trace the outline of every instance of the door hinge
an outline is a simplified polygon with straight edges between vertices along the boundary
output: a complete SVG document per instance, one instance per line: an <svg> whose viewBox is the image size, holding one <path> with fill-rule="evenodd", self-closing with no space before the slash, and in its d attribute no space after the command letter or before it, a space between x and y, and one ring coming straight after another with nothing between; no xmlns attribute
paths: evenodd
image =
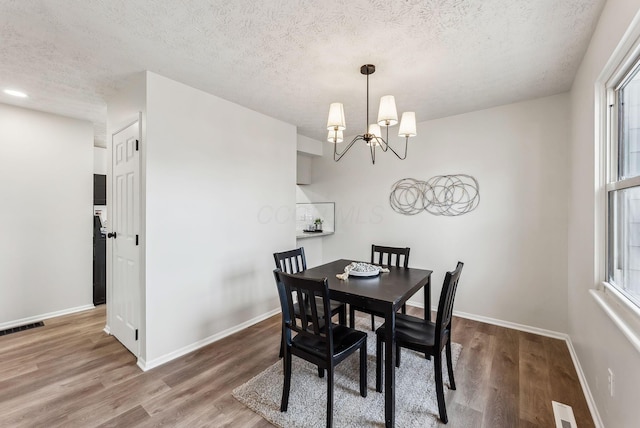
<svg viewBox="0 0 640 428"><path fill-rule="evenodd" d="M138 329L136 329L135 332L135 339L137 342L138 338Z"/></svg>
<svg viewBox="0 0 640 428"><path fill-rule="evenodd" d="M139 151L139 140L136 139L136 143L135 148L136 151Z"/></svg>
<svg viewBox="0 0 640 428"><path fill-rule="evenodd" d="M135 245L138 246L139 244L139 235L136 235L135 240Z"/></svg>

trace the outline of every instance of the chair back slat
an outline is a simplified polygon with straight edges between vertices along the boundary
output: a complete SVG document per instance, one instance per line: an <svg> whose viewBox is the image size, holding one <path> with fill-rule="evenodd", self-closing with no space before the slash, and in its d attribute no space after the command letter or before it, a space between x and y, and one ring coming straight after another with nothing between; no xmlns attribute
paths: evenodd
<svg viewBox="0 0 640 428"><path fill-rule="evenodd" d="M300 307L300 312L297 318L299 318L301 323L300 328L304 330L307 330L310 323L313 323L309 319L308 313L302 305ZM302 290L298 289L292 289L288 290L285 286L285 291L288 291L288 295L296 295L295 301L300 302L306 302L307 300L303 294ZM294 299L290 299L292 306L294 303ZM297 324L296 320L293 321Z"/></svg>
<svg viewBox="0 0 640 428"><path fill-rule="evenodd" d="M446 341L446 339L450 333L453 307L458 283L462 269L464 265L462 262L458 262L455 270L451 272L447 272L444 280L439 302L435 328L436 334L435 340L436 350L442 347Z"/></svg>
<svg viewBox="0 0 640 428"><path fill-rule="evenodd" d="M408 268L410 248L406 247L393 247L376 245L374 244L371 249L371 263L374 264L401 267Z"/></svg>
<svg viewBox="0 0 640 428"><path fill-rule="evenodd" d="M304 247L300 247L295 249L276 253L273 254L276 268L283 272L290 274L292 274L300 272L307 269ZM308 296L304 296L301 300L308 301Z"/></svg>
<svg viewBox="0 0 640 428"><path fill-rule="evenodd" d="M307 269L305 255L303 246L297 249L276 253L273 254L276 267L283 272L291 274L300 272Z"/></svg>

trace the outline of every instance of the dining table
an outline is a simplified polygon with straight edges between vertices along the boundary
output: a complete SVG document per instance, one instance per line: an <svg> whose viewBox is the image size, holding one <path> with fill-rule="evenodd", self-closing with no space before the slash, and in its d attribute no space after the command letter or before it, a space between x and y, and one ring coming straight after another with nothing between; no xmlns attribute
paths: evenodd
<svg viewBox="0 0 640 428"><path fill-rule="evenodd" d="M430 300L431 270L386 266L390 270L371 277L351 276L343 280L335 276L344 272L346 267L355 260L341 259L299 272L297 275L308 278L327 278L330 295L330 299L373 310L384 315L386 339L384 357L385 427L395 427L395 365L396 361L395 346L395 317L397 312L407 300L423 287L424 293L425 319L430 319L431 300Z"/></svg>

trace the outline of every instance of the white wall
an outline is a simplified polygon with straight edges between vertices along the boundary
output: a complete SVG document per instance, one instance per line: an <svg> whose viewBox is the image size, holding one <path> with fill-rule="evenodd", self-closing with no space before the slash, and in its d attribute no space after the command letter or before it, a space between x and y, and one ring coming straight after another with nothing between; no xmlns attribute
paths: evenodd
<svg viewBox="0 0 640 428"><path fill-rule="evenodd" d="M554 96L426 122L418 123L418 136L410 140L407 160L401 161L391 154L378 154L375 165L371 164L368 148L362 143L355 147L337 164L328 154L314 162L312 184L303 188L308 199L336 201L336 234L323 239L324 261L339 258L369 259L371 243L411 247L410 266L433 269L432 301L436 305L445 271L454 269L458 259L466 263L456 302L457 311L563 332L567 330L566 310L567 306L566 272L567 248L567 156L569 132L568 94ZM470 174L479 181L481 203L475 211L459 217L440 217L425 213L409 217L393 212L388 201L392 183L407 177L423 180L442 174Z"/></svg>
<svg viewBox="0 0 640 428"><path fill-rule="evenodd" d="M108 166L108 152L106 148L98 147L93 147L94 165L94 174L106 175Z"/></svg>
<svg viewBox="0 0 640 428"><path fill-rule="evenodd" d="M296 203L321 202L326 202L321 196L320 199L314 199L312 192L307 185L312 183L312 177L313 159L323 154L323 144L319 141L297 134L297 174ZM304 247L305 251L305 257L308 267L313 267L323 263L323 245L324 237L313 237L315 238L296 239L296 247Z"/></svg>
<svg viewBox="0 0 640 428"><path fill-rule="evenodd" d="M638 386L640 382L640 355L591 297L588 291L596 286L599 280L597 265L599 254L596 254L597 238L595 232L597 226L596 211L596 166L594 135L594 84L633 18L640 8L640 1L609 0L603 11L587 52L579 69L571 91L572 133L570 156L571 169L568 276L569 290L569 332L604 425L610 427L636 427L640 418L637 404ZM607 389L607 368L613 369L615 376L615 396L610 398Z"/></svg>
<svg viewBox="0 0 640 428"><path fill-rule="evenodd" d="M313 156L323 156L323 145L320 141L298 134L296 148L298 152L308 155Z"/></svg>
<svg viewBox="0 0 640 428"><path fill-rule="evenodd" d="M146 183L146 359L149 364L260 316L279 307L273 276L272 252L293 248L295 243L296 127L152 73L147 73Z"/></svg>
<svg viewBox="0 0 640 428"><path fill-rule="evenodd" d="M296 184L301 185L306 185L311 183L311 176L312 160L311 156L304 154L298 153L296 158L297 160L296 166L297 170L296 179Z"/></svg>
<svg viewBox="0 0 640 428"><path fill-rule="evenodd" d="M16 107L0 104L0 204L0 329L59 314L92 306L93 127L90 123Z"/></svg>
<svg viewBox="0 0 640 428"><path fill-rule="evenodd" d="M296 239L296 247L303 247L305 251L305 258L307 263L307 267L312 267L320 265L324 263L323 254L323 244L325 237L316 237L300 239ZM321 198L319 199L313 199L313 195L307 195L310 186L306 185L296 185L296 203L323 202L327 202ZM301 156L298 153L298 158Z"/></svg>

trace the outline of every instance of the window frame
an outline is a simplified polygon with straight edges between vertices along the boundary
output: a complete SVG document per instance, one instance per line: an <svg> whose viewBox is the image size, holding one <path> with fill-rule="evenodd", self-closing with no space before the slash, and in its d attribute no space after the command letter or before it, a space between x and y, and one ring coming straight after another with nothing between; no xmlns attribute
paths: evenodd
<svg viewBox="0 0 640 428"><path fill-rule="evenodd" d="M622 116L619 109L621 93L621 89L633 80L640 71L640 44L627 56L626 61L619 65L616 71L605 84L606 100L607 104L605 124L606 136L605 146L607 155L605 159L604 207L605 211L605 255L603 285L634 312L640 316L640 300L632 296L622 287L610 281L613 269L611 265L614 263L613 256L611 249L613 245L611 234L615 220L611 218L612 207L612 200L617 191L634 188L640 188L640 174L627 178L620 178L620 135L622 124Z"/></svg>
<svg viewBox="0 0 640 428"><path fill-rule="evenodd" d="M594 150L595 154L594 223L595 236L594 261L595 287L589 290L590 295L599 306L625 336L638 352L640 352L640 308L616 287L608 282L609 274L609 193L613 190L618 190L624 186L634 187L636 183L617 179L617 170L612 167L612 159L618 160L617 127L610 127L611 120L618 121L617 110L610 107L615 103L614 90L624 83L627 76L631 76L634 67L640 67L640 13L634 19L607 61L594 83ZM610 144L613 140L617 144Z"/></svg>

